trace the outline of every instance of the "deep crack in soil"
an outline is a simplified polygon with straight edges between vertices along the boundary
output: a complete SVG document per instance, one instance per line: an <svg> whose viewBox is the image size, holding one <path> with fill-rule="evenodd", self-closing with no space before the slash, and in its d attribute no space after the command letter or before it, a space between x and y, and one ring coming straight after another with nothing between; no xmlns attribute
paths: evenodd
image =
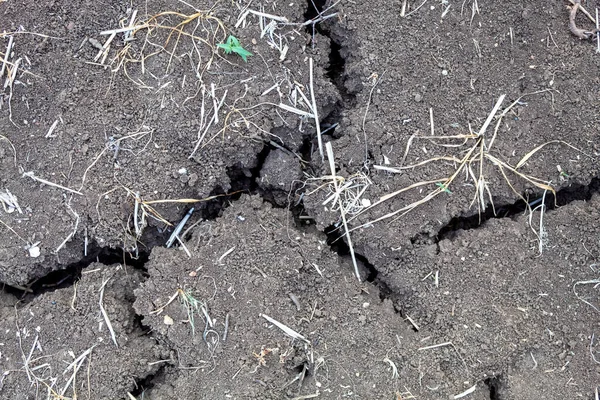
<svg viewBox="0 0 600 400"><path fill-rule="evenodd" d="M489 391L489 399L492 400L504 400L502 399L501 399L498 393L502 383L502 376L496 376L498 377L489 378L484 381L485 385L488 387Z"/></svg>
<svg viewBox="0 0 600 400"><path fill-rule="evenodd" d="M153 248L162 244L169 235L154 228L148 228L144 234L146 245L135 257L122 249L91 245L88 250L88 255L60 270L53 271L27 285L25 291L4 284L4 291L21 297L21 301L25 303L42 294L73 285L81 276L81 272L93 262L99 262L106 265L122 263L143 271ZM277 208L288 208L294 216L295 225L299 228L306 228L310 221L304 210L302 200L286 207L274 202L272 192L261 188L258 183L263 166L269 154L277 148L273 145L265 142L261 151L257 154L253 167L244 167L241 162L227 167L227 174L230 179L231 189L228 195L220 186L215 187L210 195L219 197L200 204L194 212L204 220L213 220L219 217L230 202L238 200L242 194L259 194L264 200ZM339 92L341 99L334 105L333 110L320 120L321 129L325 135L335 139L335 129L344 111L356 105L356 91L350 91L346 85L346 60L343 54L348 51L342 48L342 38L345 42L349 39L334 29L334 23L329 20L324 23L309 24L306 29L312 36L312 41L317 40L320 35L330 40L329 65L326 69L326 75ZM463 216L454 217L433 236L421 233L412 237L411 242L416 245L436 244L445 239L452 239L457 231L482 228L487 220L494 218L511 218L526 211L526 203L519 199L516 203L500 205L495 210L490 206L481 214L476 213ZM600 178L595 178L587 185L572 185L557 191L555 202L552 196L545 197L545 204L547 212L566 205L573 201L590 199L593 194L600 192ZM404 314L395 306L402 303L402 295L394 293L379 276L378 269L364 255L354 252L360 269L366 281L378 287L381 299L392 299L397 312ZM344 238L340 236L339 227L329 226L322 232L310 228L311 234L325 234L328 246L351 266L350 250ZM318 20L327 4L327 0L307 0L307 7L304 15L305 21ZM311 134L305 135L301 146L298 150L303 159L310 162L316 140L316 130ZM541 204L542 194L528 195L530 207ZM489 380L485 382L494 394L496 383ZM145 377L144 382L149 383L153 378ZM284 150L291 151L281 144ZM181 215L187 214L187 208Z"/></svg>
<svg viewBox="0 0 600 400"><path fill-rule="evenodd" d="M307 25L306 30L311 35L313 44L318 40L320 36L329 40L329 51L328 58L329 64L326 70L326 76L333 84L337 90L341 98L334 106L332 111L322 118L321 117L320 126L323 136L334 139L339 137L339 133L336 135L336 129L340 121L344 111L355 106L357 101L356 96L360 87L355 86L350 90L346 84L348 77L346 69L346 59L348 51L348 36L343 33L338 33L334 32L335 24L330 20L322 22L317 22ZM304 15L305 22L314 21L318 21L329 2L326 0L307 0L307 8Z"/></svg>
<svg viewBox="0 0 600 400"><path fill-rule="evenodd" d="M265 143L256 155L251 167L244 166L241 162L227 167L227 175L230 180L230 188L227 192L220 186L216 186L210 194L222 196L200 204L196 209L195 216L205 220L216 220L232 202L239 200L242 194L256 194L275 208L286 208L293 214L296 227L311 235L324 235L331 250L338 254L343 263L351 269L350 250L344 237L340 237L340 228L332 225L319 232L310 222L304 210L302 199L296 201L294 196L289 196L295 203L283 205L275 200L275 190L264 188L259 182L267 157L277 150L294 153L294 149L287 149L282 142L281 148L269 143ZM134 257L124 250L92 245L88 247L88 255L60 270L51 272L29 284L25 292L9 286L4 287L5 291L20 296L25 304L42 294L73 285L81 276L82 271L94 262L109 265L123 263L146 273L145 265L154 247L162 246L169 232L160 232L155 228L148 228L144 235L146 247ZM346 61L349 39L330 19L324 23L309 24L306 29L312 36L312 41L319 40L319 35L330 41L329 62L326 75L342 97L320 121L320 127L326 137L337 139L340 134L336 127L346 111L356 106L357 85L352 90L347 83ZM481 214L474 213L453 218L433 235L429 233L420 233L412 237L410 242L417 247L436 244L445 239L453 239L458 231L470 230L483 228L486 222L491 219L512 218L526 212L527 204L522 199L510 204L498 205L495 210L489 207ZM406 315L401 306L408 295L392 289L379 273L379 269L364 254L355 253L363 279L378 288L381 301L391 300L395 311L405 319ZM544 198L545 212L551 212L557 207L565 206L575 201L590 200L595 193L600 193L600 178L596 177L587 185L572 185L556 192L556 199L549 195ZM162 363L158 370L135 381L136 390L131 393L138 397L161 381L170 363ZM316 132L304 135L302 144L297 150L308 165L302 164L301 168L309 168L316 140ZM306 21L317 20L327 4L327 0L307 0L307 7L304 16ZM490 400L500 400L499 393L503 383L501 375L484 380L484 384L488 387ZM524 195L532 208L542 203L542 194ZM148 334L156 339L154 333L142 323L141 318L138 314L135 322L143 334ZM309 371L305 362L296 367L296 372ZM288 182L290 193L294 190L293 182ZM406 322L411 329L418 331L414 326ZM126 299L132 303L135 299ZM185 215L187 209L180 214Z"/></svg>
<svg viewBox="0 0 600 400"><path fill-rule="evenodd" d="M143 400L144 393L163 381L167 368L170 364L165 363L161 363L157 371L144 377L135 380L135 389L130 393L137 399L139 395Z"/></svg>
<svg viewBox="0 0 600 400"><path fill-rule="evenodd" d="M318 34L330 39L329 65L325 73L341 95L341 100L337 102L332 112L321 119L321 130L326 132L332 139L336 138L335 129L344 111L356 106L356 91L350 91L347 86L346 59L343 55L342 43L348 44L350 40L331 19L323 23L309 24L306 28L307 32L312 35L312 41L318 40ZM454 217L433 236L426 233L418 233L411 238L411 243L416 246L434 244L439 248L438 244L441 240L453 238L458 231L482 228L487 220L494 218L512 218L527 211L527 202L518 199L515 203L498 205L496 208L489 206L483 212ZM556 196L548 195L544 198L542 193L522 193L532 209L540 205L543 198L546 212L550 212L557 207L561 207L578 200L590 200L593 194L600 192L600 178L594 178L588 185L574 184L557 191ZM395 293L379 275L378 267L369 262L367 257L355 251L355 257L362 276L379 289L381 300L388 299L392 300L396 311L405 317L400 307L404 294ZM348 265L352 265L349 247L338 226L330 225L323 232L327 237L327 243ZM328 0L307 0L307 8L304 16L306 21L317 20L328 4ZM300 153L310 161L311 150L315 140L315 132L305 139ZM495 382L488 379L491 393L495 393ZM295 209L303 209L301 201ZM300 226L300 221L296 217L296 225ZM416 329L408 322L411 329Z"/></svg>
<svg viewBox="0 0 600 400"><path fill-rule="evenodd" d="M411 244L418 246L425 246L433 244L437 246L437 253L439 253L439 242L446 239L452 240L460 230L484 229L486 221L491 219L510 218L521 215L527 210L527 205L523 200L519 200L514 203L502 205L497 208L495 214L491 205L482 213L456 217L443 227L434 236L424 233L417 234L411 238ZM388 299L392 300L395 310L405 319L407 314L402 310L403 301L409 294L396 292L379 274L378 268L370 262L367 257L355 251L355 256L361 272L367 281L376 286L379 290L381 300ZM576 201L589 201L594 194L600 193L600 178L595 178L587 185L575 184L556 191L556 199L551 195L547 195L544 201L546 212L550 212ZM349 247L344 236L341 236L340 227L332 226L326 227L327 242L334 251L351 267L352 263ZM486 384L490 387L491 399L497 399L496 394L500 378L487 380ZM543 198L541 194L529 197L529 204L531 208L539 207ZM406 321L409 327L416 332L417 330L410 322Z"/></svg>
<svg viewBox="0 0 600 400"><path fill-rule="evenodd" d="M163 246L170 235L170 230L160 230L155 227L147 227L144 231L140 241L141 245L136 253L126 251L122 248L114 248L106 246L99 246L95 243L87 244L86 249L87 255L61 269L52 271L20 288L0 283L6 292L19 297L22 304L26 304L41 294L72 286L81 276L82 271L94 262L106 265L125 264L146 273L145 265L153 248L157 246ZM245 168L240 163L227 167L227 174L230 178L231 186L230 194L224 192L220 185L213 190L210 196L220 196L196 206L194 214L204 220L214 220L222 214L224 208L228 207L231 201L238 200L242 194L254 194L258 193L268 198L269 193L259 189L257 180L265 160L273 146L265 142L264 148L256 155L255 167ZM81 247L85 246L84 239L78 241ZM181 218L188 212L189 208L181 212Z"/></svg>
<svg viewBox="0 0 600 400"><path fill-rule="evenodd" d="M148 259L149 255L149 251L139 251L135 258L132 254L120 249L115 249L108 247L101 247L94 244L88 246L88 255L76 262L70 264L59 270L52 271L45 275L31 282L23 288L19 288L8 285L2 284L3 290L19 298L22 304L26 304L42 294L72 286L81 278L82 271L93 263L97 262L106 265L120 264L123 263L134 268L145 272L144 266Z"/></svg>
<svg viewBox="0 0 600 400"><path fill-rule="evenodd" d="M468 230L481 228L486 221L493 218L512 218L522 214L527 211L527 203L521 199L511 204L504 204L495 208L488 206L484 212L480 214L476 213L464 216L452 218L449 223L442 227L434 237L422 237L428 235L418 235L413 238L413 243L418 243L428 239L432 243L439 243L439 241L446 239L452 239L458 230ZM563 188L556 192L556 198L550 193L544 197L541 193L531 194L526 193L522 196L527 199L530 208L534 208L540 206L543 199L545 208L545 212L551 212L557 208L565 206L575 201L589 201L595 193L600 193L600 178L594 178L588 185L574 184Z"/></svg>

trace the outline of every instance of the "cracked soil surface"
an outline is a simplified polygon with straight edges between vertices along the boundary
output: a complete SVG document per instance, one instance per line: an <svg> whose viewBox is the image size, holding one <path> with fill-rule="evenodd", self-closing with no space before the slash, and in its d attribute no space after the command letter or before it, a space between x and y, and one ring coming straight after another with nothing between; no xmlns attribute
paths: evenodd
<svg viewBox="0 0 600 400"><path fill-rule="evenodd" d="M386 1L230 2L161 0L149 2L0 0L0 202L0 399L475 399L596 399L600 384L600 175L599 58L594 45L569 33L569 2ZM233 34L251 54L246 61L217 47ZM190 216L172 247L164 245L186 214ZM594 25L579 11L578 27ZM583 4L589 11L600 5L591 0Z"/></svg>

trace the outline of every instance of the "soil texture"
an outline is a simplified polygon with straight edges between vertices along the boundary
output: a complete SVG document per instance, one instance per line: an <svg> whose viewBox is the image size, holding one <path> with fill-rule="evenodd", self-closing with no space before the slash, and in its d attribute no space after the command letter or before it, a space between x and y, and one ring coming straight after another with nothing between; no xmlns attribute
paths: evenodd
<svg viewBox="0 0 600 400"><path fill-rule="evenodd" d="M593 20L598 1L586 0L570 22L575 2L389 1L311 0L298 2L184 1L60 1L0 0L0 395L3 399L463 399L472 400L571 399L597 400L600 387L600 113L600 65ZM571 31L573 24L589 33L590 40L581 39Z"/></svg>

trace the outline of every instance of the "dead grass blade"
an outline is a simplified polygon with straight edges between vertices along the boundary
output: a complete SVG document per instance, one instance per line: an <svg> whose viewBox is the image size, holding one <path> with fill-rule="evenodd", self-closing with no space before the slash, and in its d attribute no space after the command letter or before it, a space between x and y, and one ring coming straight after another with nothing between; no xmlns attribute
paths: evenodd
<svg viewBox="0 0 600 400"><path fill-rule="evenodd" d="M438 186L416 201L350 229L350 231L369 226L375 223L392 218L396 219L402 217L416 208L432 200L443 192L450 193L449 188L460 174L464 173L475 189L474 195L469 207L477 203L479 216L490 203L495 214L492 192L486 175L486 164L490 164L497 169L513 193L528 206L527 201L522 194L517 191L507 173L512 173L519 179L524 181L545 193L549 192L553 194L556 201L556 192L551 183L519 170L534 155L550 144L557 144L564 145L578 152L582 151L562 140L553 140L538 146L524 155L518 163L514 166L491 154L493 145L498 135L502 120L514 106L518 104L523 97L551 91L547 89L521 96L500 112L505 95L500 96L483 124L476 134L469 134L438 136L421 136L413 135L409 138L400 167L375 166L375 169L393 173L398 173L439 161L455 163L454 170L449 177L417 182L392 192L383 196L376 202L348 220L350 222L365 212L374 210L379 205L406 192L427 186L434 185ZM427 139L437 144L437 140L460 139L464 141L461 146L467 145L470 141L474 141L460 159L451 155L433 157L408 166L403 166L412 143L416 139ZM495 117L497 118L492 136L488 138L486 134Z"/></svg>
<svg viewBox="0 0 600 400"><path fill-rule="evenodd" d="M99 300L99 306L103 317L108 329L110 333L111 338L116 347L119 347L117 342L115 333L107 313L104 307L103 303L104 291L106 285L110 280L110 276L107 280L103 280L99 293L100 293Z"/></svg>
<svg viewBox="0 0 600 400"><path fill-rule="evenodd" d="M355 255L352 241L346 218L345 208L341 201L340 192L337 179L335 179L336 173L334 156L332 148L331 142L327 142L325 146L333 183L334 186L343 226L346 238L354 268L357 279L361 281L360 273L358 267Z"/></svg>
<svg viewBox="0 0 600 400"><path fill-rule="evenodd" d="M11 141L6 137L4 135L0 135L0 141L7 141L12 150L13 154L14 166L17 167L16 149L15 148ZM1 78L1 73L0 76Z"/></svg>
<svg viewBox="0 0 600 400"><path fill-rule="evenodd" d="M166 68L167 74L170 69L178 47L183 38L189 39L195 52L195 70L198 80L202 82L202 75L210 68L216 55L216 43L224 41L227 35L227 30L221 20L213 15L212 10L206 10L188 14L172 11L164 11L149 17L148 19L136 25L123 27L116 29L100 32L106 35L127 34L126 46L118 52L110 64L114 73L122 69L125 75L135 84L142 87L149 87L142 82L132 79L128 71L128 64L140 65L144 74L146 70L145 65L148 58L156 56L162 53L167 53L169 57ZM136 49L132 43L133 37L143 32L141 49ZM167 35L160 44L153 43L151 39L162 31L166 31ZM204 52L197 45L206 46L208 52ZM198 30L207 32L205 36L199 36ZM210 26L213 30L208 30L205 26ZM170 23L173 19L178 22ZM210 54L210 57L206 57L206 53Z"/></svg>
<svg viewBox="0 0 600 400"><path fill-rule="evenodd" d="M527 153L517 164L514 168L517 169L524 165L532 156L542 149L548 145L553 144L562 144L571 148L581 153L586 155L591 158L591 156L586 154L579 149L572 145L564 141L560 140L552 140L538 146L534 149Z"/></svg>

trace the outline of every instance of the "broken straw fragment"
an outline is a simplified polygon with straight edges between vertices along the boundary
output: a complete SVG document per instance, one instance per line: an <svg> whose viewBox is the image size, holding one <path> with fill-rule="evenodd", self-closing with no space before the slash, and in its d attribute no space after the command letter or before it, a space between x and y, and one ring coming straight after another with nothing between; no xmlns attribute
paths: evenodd
<svg viewBox="0 0 600 400"><path fill-rule="evenodd" d="M308 339L305 338L305 337L294 330L270 317L267 315L263 314L259 314L259 316L263 317L265 319L270 323L276 326L286 334L291 337L295 339L300 340L308 344L310 343Z"/></svg>

